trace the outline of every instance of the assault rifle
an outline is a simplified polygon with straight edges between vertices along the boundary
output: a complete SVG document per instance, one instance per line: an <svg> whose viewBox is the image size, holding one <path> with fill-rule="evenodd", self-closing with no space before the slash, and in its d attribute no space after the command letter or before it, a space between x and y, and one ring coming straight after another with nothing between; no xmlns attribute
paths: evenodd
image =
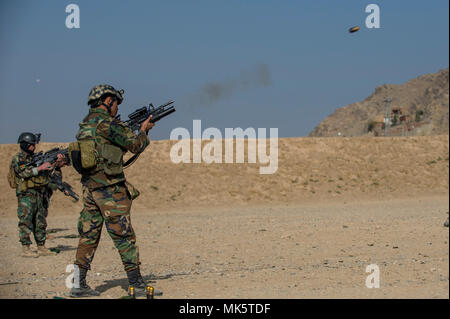
<svg viewBox="0 0 450 319"><path fill-rule="evenodd" d="M76 201L80 200L79 199L79 196L74 192L72 186L66 182L65 183L62 179L62 176L57 174L54 174L50 175L50 181L57 186L60 191L64 193L67 192L69 196L70 196Z"/></svg>
<svg viewBox="0 0 450 319"><path fill-rule="evenodd" d="M140 129L141 124L151 115L153 116L150 122L154 123L176 111L173 105L174 101L170 101L155 108L151 102L148 107L144 107L140 108L133 112L128 115L129 119L123 122L133 131L136 131ZM115 117L120 120L120 115Z"/></svg>
<svg viewBox="0 0 450 319"><path fill-rule="evenodd" d="M50 163L51 164L55 163L58 158L58 154L64 155L66 161L69 166L70 164L70 160L68 154L68 149L61 149L57 147L56 147L44 153L41 150L39 153L33 154L32 159L29 163L26 164L26 167L37 167L41 165L46 162Z"/></svg>
<svg viewBox="0 0 450 319"><path fill-rule="evenodd" d="M143 122L151 115L152 115L150 122L154 123L176 111L173 105L174 101L172 100L155 108L151 102L148 107L144 107L140 108L128 115L129 119L123 122L134 132L139 130ZM140 154L139 152L131 157L128 161L124 163L123 167L126 168L132 165L138 158ZM116 115L116 119L120 120L120 115Z"/></svg>

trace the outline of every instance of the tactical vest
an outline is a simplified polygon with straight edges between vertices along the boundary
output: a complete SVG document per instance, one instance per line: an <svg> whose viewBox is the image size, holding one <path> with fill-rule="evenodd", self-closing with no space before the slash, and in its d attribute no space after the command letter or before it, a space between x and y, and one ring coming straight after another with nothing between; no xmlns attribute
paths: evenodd
<svg viewBox="0 0 450 319"><path fill-rule="evenodd" d="M48 176L47 176L37 175L39 176L34 176L28 179L18 178L17 188L18 192L24 192L29 189L39 189L48 185L49 184L49 180Z"/></svg>
<svg viewBox="0 0 450 319"><path fill-rule="evenodd" d="M47 175L43 175L33 176L29 178L25 179L20 177L16 175L12 166L11 165L8 180L11 179L10 186L16 188L16 192L19 193L25 192L29 189L40 189L48 185L50 181L49 177ZM20 166L21 169L25 168L26 163L22 163ZM17 186L15 187L11 183L12 182ZM13 175L14 173L14 179Z"/></svg>
<svg viewBox="0 0 450 319"><path fill-rule="evenodd" d="M79 123L79 130L76 136L77 142L69 143L69 154L74 167L82 176L89 188L95 188L110 185L125 180L123 173L123 152L121 148L113 145L105 138L96 134L97 126L105 120L103 119L97 122L87 120Z"/></svg>

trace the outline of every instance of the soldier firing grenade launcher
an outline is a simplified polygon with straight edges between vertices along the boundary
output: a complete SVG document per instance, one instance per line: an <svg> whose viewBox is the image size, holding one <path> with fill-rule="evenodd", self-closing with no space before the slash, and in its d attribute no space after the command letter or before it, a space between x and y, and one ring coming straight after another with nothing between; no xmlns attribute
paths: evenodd
<svg viewBox="0 0 450 319"><path fill-rule="evenodd" d="M129 119L123 122L133 131L136 131L140 129L141 124L151 115L153 116L150 122L154 123L176 111L173 105L174 101L170 101L155 108L151 102L148 107L144 107L140 108L128 115ZM120 120L120 116L116 117Z"/></svg>

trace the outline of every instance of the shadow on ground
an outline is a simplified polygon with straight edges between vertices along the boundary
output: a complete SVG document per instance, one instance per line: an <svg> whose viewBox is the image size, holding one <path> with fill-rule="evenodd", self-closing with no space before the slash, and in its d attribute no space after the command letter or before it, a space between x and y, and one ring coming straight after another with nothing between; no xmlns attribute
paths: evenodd
<svg viewBox="0 0 450 319"><path fill-rule="evenodd" d="M55 236L52 238L57 239L68 239L79 238L79 235L75 234L68 234L70 235L65 235Z"/></svg>
<svg viewBox="0 0 450 319"><path fill-rule="evenodd" d="M126 277L124 278L109 280L104 281L104 282L105 283L94 288L98 291L101 293L105 292L110 289L116 287L120 286L125 292L128 292L128 280ZM158 280L165 280L170 278L174 276L178 276L187 275L187 273L169 273L171 274L161 275L153 275L151 274L143 277L146 282L150 284L154 283Z"/></svg>
<svg viewBox="0 0 450 319"><path fill-rule="evenodd" d="M77 250L77 247L70 246L66 245L57 245L56 247L52 247L48 249L54 252L58 253L66 251L70 251Z"/></svg>
<svg viewBox="0 0 450 319"><path fill-rule="evenodd" d="M48 234L60 232L70 230L67 228L52 228L54 229L49 229L45 232Z"/></svg>

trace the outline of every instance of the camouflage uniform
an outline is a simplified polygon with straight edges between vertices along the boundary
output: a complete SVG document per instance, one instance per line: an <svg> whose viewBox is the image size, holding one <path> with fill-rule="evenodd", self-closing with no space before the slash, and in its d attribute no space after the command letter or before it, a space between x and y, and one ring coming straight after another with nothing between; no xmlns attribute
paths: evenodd
<svg viewBox="0 0 450 319"><path fill-rule="evenodd" d="M91 108L88 114L80 125L80 129L76 137L78 141L85 140L94 140L98 159L96 167L90 171L82 174L81 180L83 187L83 209L80 214L78 225L80 237L75 264L84 269L89 269L100 239L103 222L105 222L106 228L120 254L125 271L129 271L137 269L140 263L135 234L131 225L130 212L132 202L131 195L126 185L123 170L111 175L107 173L110 168L102 153L107 149L104 145L118 147L120 158L119 166L121 167L124 154L128 151L135 153L142 152L150 143L145 133L141 132L136 136L126 125L111 116L105 111L99 108Z"/></svg>
<svg viewBox="0 0 450 319"><path fill-rule="evenodd" d="M50 198L54 190L56 190L57 186L49 182L49 172L38 175L37 168L26 168L25 164L31 162L32 156L22 151L21 151L12 158L11 167L15 172L18 183L16 190L16 195L18 199L18 215L19 221L18 225L19 229L19 239L22 245L31 245L30 234L33 233L37 245L44 246L46 239L46 234L48 209ZM54 174L61 174L60 169L55 169Z"/></svg>

